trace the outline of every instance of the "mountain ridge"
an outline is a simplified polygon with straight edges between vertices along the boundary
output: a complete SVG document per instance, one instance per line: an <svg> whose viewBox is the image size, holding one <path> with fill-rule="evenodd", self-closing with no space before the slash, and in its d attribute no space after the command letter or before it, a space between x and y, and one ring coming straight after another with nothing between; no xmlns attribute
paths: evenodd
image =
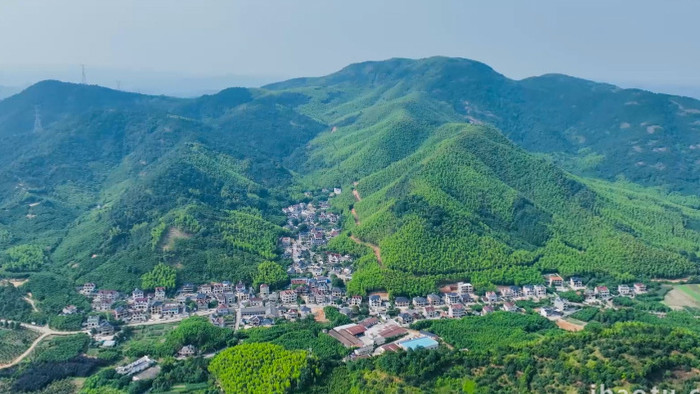
<svg viewBox="0 0 700 394"><path fill-rule="evenodd" d="M139 277L161 261L177 269L182 280L250 280L258 263L269 259L286 264L271 239L284 233L282 206L305 199L302 191L336 187L351 190L355 184L364 199L357 203L348 192L332 200L335 210L344 213L343 237L352 236L382 247L383 267L364 256L349 288L359 293L381 288L398 295L426 294L443 281L468 279L483 286L541 281L541 272L629 277L672 277L697 274L700 204L688 194L696 166L677 173L653 168L656 179L637 175L628 155L621 155L614 144L634 138L643 150L686 144L687 121L694 120L696 102L620 90L613 86L555 74L514 82L480 62L439 57L418 61L406 59L354 64L331 76L282 82L258 89L232 88L190 100L119 92L106 88L46 81L0 103L0 136L10 142L0 149L0 264L6 267L11 248L40 247L46 260L39 269L77 282L102 281L101 286L124 289L138 285ZM162 235L174 229L188 235L164 250L159 247ZM620 131L623 114L636 135L613 135L608 127L612 121ZM633 110L597 117L641 94ZM664 186L687 194L669 198L648 186ZM43 131L34 133L35 106L40 105ZM638 127L650 107L659 121ZM0 271L4 275L36 275L31 271ZM622 175L642 187L615 180ZM361 220L355 224L350 213L353 207ZM596 176L611 166L616 169L606 176ZM267 240L263 243L242 242L251 239Z"/></svg>

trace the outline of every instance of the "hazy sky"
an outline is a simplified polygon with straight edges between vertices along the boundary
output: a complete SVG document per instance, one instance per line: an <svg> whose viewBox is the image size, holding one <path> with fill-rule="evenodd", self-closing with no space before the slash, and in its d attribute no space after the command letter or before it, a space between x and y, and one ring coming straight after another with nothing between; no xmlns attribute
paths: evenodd
<svg viewBox="0 0 700 394"><path fill-rule="evenodd" d="M700 1L692 0L599 0L570 1L562 0L465 1L361 0L266 1L86 0L1 0L0 10L0 84L19 83L27 79L56 76L65 79L79 80L81 62L90 70L112 70L99 78L132 79L134 74L151 75L155 72L163 73L164 78L193 77L247 76L265 79L328 74L352 62L400 57L414 58L441 55L465 57L485 62L509 77L516 78L555 72L625 85L648 87L689 88L700 87Z"/></svg>

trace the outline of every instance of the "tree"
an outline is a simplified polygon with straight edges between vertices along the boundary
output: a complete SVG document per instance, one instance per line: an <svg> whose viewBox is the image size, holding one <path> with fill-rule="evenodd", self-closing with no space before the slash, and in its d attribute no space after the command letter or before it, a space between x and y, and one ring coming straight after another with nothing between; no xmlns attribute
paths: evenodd
<svg viewBox="0 0 700 394"><path fill-rule="evenodd" d="M287 283L288 277L283 267L274 262L268 261L263 261L258 265L254 280L254 286L256 287L263 283L267 284L272 288L277 288Z"/></svg>
<svg viewBox="0 0 700 394"><path fill-rule="evenodd" d="M176 270L162 263L160 263L154 267L151 271L142 276L142 287L145 289L153 289L156 287L163 287L171 289L175 288L176 284Z"/></svg>
<svg viewBox="0 0 700 394"><path fill-rule="evenodd" d="M7 259L3 267L9 271L37 271L47 260L46 254L40 246L36 245L24 244L26 245L19 245L9 249L6 251Z"/></svg>
<svg viewBox="0 0 700 394"><path fill-rule="evenodd" d="M290 351L281 346L268 343L251 343L236 346L223 351L213 358L209 366L209 371L213 374L222 390L227 393L283 393L291 391L304 381L305 370L312 367L306 351L300 350ZM309 371L313 374L313 368Z"/></svg>

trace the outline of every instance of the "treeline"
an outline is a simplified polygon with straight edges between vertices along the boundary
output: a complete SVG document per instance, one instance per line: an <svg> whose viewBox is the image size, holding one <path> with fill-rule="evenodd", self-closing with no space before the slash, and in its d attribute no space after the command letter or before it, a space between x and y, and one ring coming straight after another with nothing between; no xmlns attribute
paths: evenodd
<svg viewBox="0 0 700 394"><path fill-rule="evenodd" d="M278 344L288 350L310 350L321 362L320 367L324 368L337 362L348 354L349 350L342 346L339 342L322 331L330 328L334 325L322 325L310 318L298 322L278 324L268 328L255 328L243 331L237 333L243 342L266 343ZM342 318L329 310L331 316L325 316L330 320L340 322Z"/></svg>
<svg viewBox="0 0 700 394"><path fill-rule="evenodd" d="M239 345L225 350L217 355L210 363L209 370L215 378L219 386L227 393L286 393L298 387L303 387L314 375L312 362L305 351L290 351L281 346L268 343L252 343Z"/></svg>
<svg viewBox="0 0 700 394"><path fill-rule="evenodd" d="M414 329L425 330L435 333L447 342L459 349L466 349L472 351L486 351L538 339L544 335L557 333L556 326L549 320L541 316L533 314L516 314L499 311L481 317L471 316L460 319L434 320L423 320L414 324Z"/></svg>
<svg viewBox="0 0 700 394"><path fill-rule="evenodd" d="M451 350L443 346L436 350L427 350L391 352L375 358L358 360L336 368L319 379L317 384L305 391L311 393L340 393L365 392L369 393L434 392L496 392L511 393L544 392L553 393L588 392L591 384L633 389L656 386L660 389L686 390L696 386L698 378L689 372L698 367L700 336L685 329L659 326L636 322L615 324L606 328L595 324L581 332L546 335L548 329L537 322L531 327L533 334L500 339L496 338L507 330L501 327L504 321L498 318L490 322L483 318L483 326L476 331L477 337L487 341L482 345L472 341L469 352L458 349ZM470 336L461 331L458 335L465 337Z"/></svg>
<svg viewBox="0 0 700 394"><path fill-rule="evenodd" d="M128 355L135 357L140 357L146 355L161 357L174 356L184 345L194 345L200 353L206 353L213 352L234 344L238 341L232 330L215 326L210 323L206 317L194 316L181 321L175 329L167 333L163 340L155 342L147 339L139 341L132 341L128 350Z"/></svg>

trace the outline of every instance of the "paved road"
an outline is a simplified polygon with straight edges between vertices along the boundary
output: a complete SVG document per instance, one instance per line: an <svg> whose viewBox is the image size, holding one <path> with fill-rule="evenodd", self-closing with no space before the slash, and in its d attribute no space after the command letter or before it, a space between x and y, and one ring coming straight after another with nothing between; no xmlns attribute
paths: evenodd
<svg viewBox="0 0 700 394"><path fill-rule="evenodd" d="M239 308L237 309L236 316L236 322L234 327L234 331L238 331L242 320L242 308L240 304L239 303Z"/></svg>

